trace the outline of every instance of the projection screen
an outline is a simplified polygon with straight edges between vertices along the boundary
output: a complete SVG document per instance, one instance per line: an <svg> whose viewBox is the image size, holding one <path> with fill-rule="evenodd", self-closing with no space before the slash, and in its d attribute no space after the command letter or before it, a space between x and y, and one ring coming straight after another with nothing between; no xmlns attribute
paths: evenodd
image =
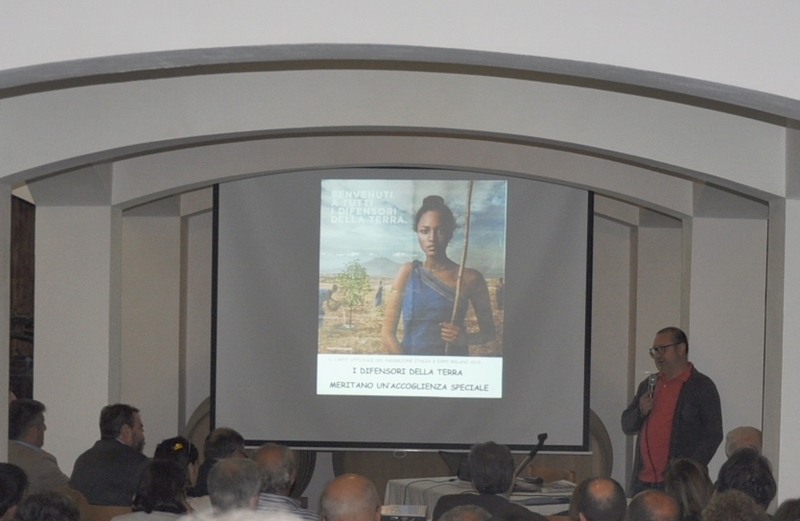
<svg viewBox="0 0 800 521"><path fill-rule="evenodd" d="M493 440L521 450L535 444L539 433L548 432L547 450L584 450L588 443L588 392L592 193L583 190L532 180L477 173L420 169L372 168L283 173L228 182L216 188L212 401L213 424L238 429L252 445L272 440L298 447L339 448L462 449L480 441Z"/></svg>

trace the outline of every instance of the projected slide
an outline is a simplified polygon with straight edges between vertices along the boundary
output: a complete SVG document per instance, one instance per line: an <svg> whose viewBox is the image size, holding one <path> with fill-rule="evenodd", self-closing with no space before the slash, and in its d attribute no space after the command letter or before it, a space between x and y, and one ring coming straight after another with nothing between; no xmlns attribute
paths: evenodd
<svg viewBox="0 0 800 521"><path fill-rule="evenodd" d="M533 180L478 172L378 167L333 169L252 176L219 185L216 191L215 279L212 398L215 426L232 426L254 445L273 440L294 446L466 450L475 442L492 439L528 451L541 432L549 432L547 450L586 450L588 441L588 406L592 194L581 189ZM456 300L457 270L468 238L461 288Z"/></svg>
<svg viewBox="0 0 800 521"><path fill-rule="evenodd" d="M506 248L507 180L420 180L322 179L321 184L320 222L317 393L323 395L415 396L486 398L502 398L504 281Z"/></svg>

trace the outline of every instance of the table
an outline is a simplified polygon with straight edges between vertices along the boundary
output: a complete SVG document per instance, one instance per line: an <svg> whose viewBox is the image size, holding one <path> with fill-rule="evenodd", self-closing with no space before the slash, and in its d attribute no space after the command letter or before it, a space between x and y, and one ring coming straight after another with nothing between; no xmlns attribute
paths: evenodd
<svg viewBox="0 0 800 521"><path fill-rule="evenodd" d="M471 482L459 480L453 477L435 477L431 478L391 479L387 484L384 505L423 505L427 507L426 518L430 520L435 506L440 497L451 494L477 493ZM571 495L575 485L565 481L561 481L547 484L539 493L513 493L510 499L514 502L519 502L535 498L545 501L549 499L563 501L566 497L567 502L552 504L522 505L530 510L546 516L561 512L568 509L568 499Z"/></svg>

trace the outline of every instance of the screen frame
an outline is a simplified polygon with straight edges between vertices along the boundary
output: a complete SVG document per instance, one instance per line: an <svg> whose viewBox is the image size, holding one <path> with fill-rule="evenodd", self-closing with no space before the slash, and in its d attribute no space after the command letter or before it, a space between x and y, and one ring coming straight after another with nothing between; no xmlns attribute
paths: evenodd
<svg viewBox="0 0 800 521"><path fill-rule="evenodd" d="M541 452L553 452L584 453L589 450L590 418L591 347L592 291L594 217L594 191L585 190L587 195L586 254L584 329L584 362L582 440L581 445L544 445ZM246 438L245 442L248 447L256 447L270 441L299 449L333 451L360 450L385 450L435 452L443 450L452 451L469 451L471 443L424 443L350 442L302 441L287 439L251 439ZM209 418L211 431L216 427L217 359L218 355L217 336L218 279L219 257L219 207L220 185L216 183L213 188L212 263L211 314L211 337L210 412ZM559 184L523 176L485 172L479 172L483 175L528 180L552 184ZM536 445L532 440L532 444L508 444L509 449L515 452L526 452ZM305 172L319 173L329 169L314 169L294 172L290 175L301 175ZM402 170L423 172L427 170L443 171L440 169L411 168L403 167ZM349 169L353 171L367 170L367 168L362 167ZM390 172L399 168L379 167ZM456 169L446 169L457 174ZM476 172L463 172L468 175Z"/></svg>

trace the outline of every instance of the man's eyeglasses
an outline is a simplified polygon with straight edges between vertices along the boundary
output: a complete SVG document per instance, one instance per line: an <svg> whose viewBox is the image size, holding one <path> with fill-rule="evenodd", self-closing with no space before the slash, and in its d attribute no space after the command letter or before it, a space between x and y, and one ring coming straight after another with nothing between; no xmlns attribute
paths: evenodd
<svg viewBox="0 0 800 521"><path fill-rule="evenodd" d="M669 344L661 346L653 346L649 351L650 356L654 358L657 354L662 355L665 353L667 348L681 344L677 342L675 343Z"/></svg>

